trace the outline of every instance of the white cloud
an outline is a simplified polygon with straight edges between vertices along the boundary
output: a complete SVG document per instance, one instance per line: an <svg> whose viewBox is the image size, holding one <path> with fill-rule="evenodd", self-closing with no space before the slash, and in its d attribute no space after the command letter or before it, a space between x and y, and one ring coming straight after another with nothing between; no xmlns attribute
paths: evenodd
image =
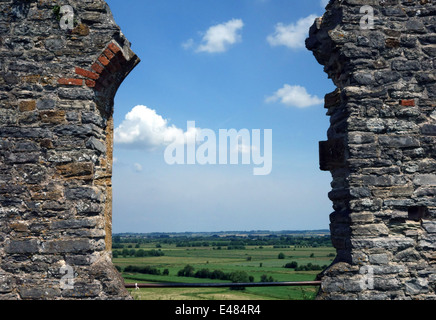
<svg viewBox="0 0 436 320"><path fill-rule="evenodd" d="M165 119L154 110L142 105L138 105L131 110L125 117L123 121L114 131L114 139L116 144L122 145L127 147L144 149L152 149L161 146L165 146L175 141L179 141L181 143L185 143L186 137L194 134L197 129L191 128L186 132L172 125L170 126L167 119Z"/></svg>
<svg viewBox="0 0 436 320"><path fill-rule="evenodd" d="M323 103L323 100L315 96L310 95L304 87L296 85L292 86L285 83L284 87L275 92L272 96L269 97L264 101L269 102L274 102L279 101L283 104L287 106L292 107L303 108L321 104Z"/></svg>
<svg viewBox="0 0 436 320"><path fill-rule="evenodd" d="M309 30L312 25L317 17L316 15L311 15L307 17L298 20L296 24L285 25L282 23L278 23L275 27L275 32L267 37L267 41L269 42L271 46L278 46L282 45L291 48L295 49L304 48L305 44L305 39L307 38Z"/></svg>
<svg viewBox="0 0 436 320"><path fill-rule="evenodd" d="M231 45L240 42L242 38L240 32L244 25L243 21L240 19L232 19L230 21L210 27L205 33L200 44L196 46L192 38L188 40L182 44L183 48L188 49L195 46L197 47L196 52L218 53L227 51Z"/></svg>

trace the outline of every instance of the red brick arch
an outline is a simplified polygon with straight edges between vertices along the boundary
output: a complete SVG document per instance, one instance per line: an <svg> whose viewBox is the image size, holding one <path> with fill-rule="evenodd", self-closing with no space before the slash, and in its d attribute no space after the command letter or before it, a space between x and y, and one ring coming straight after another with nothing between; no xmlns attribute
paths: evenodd
<svg viewBox="0 0 436 320"><path fill-rule="evenodd" d="M58 79L58 85L77 86L82 86L86 85L87 87L94 88L98 91L102 91L106 87L110 86L113 80L113 75L122 69L122 67L127 61L120 47L114 42L110 42L94 63L90 66L89 70L79 67L75 67L74 73L81 78L67 78L63 77Z"/></svg>

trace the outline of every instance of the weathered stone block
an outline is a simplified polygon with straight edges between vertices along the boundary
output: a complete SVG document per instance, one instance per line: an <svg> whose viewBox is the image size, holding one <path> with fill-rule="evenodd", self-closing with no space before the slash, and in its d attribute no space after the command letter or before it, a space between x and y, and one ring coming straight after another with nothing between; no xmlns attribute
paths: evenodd
<svg viewBox="0 0 436 320"><path fill-rule="evenodd" d="M39 246L38 241L35 239L32 239L28 240L11 240L6 242L5 248L5 252L11 254L33 254L39 252L40 247Z"/></svg>
<svg viewBox="0 0 436 320"><path fill-rule="evenodd" d="M423 135L436 136L436 125L425 125L421 128L421 132Z"/></svg>
<svg viewBox="0 0 436 320"><path fill-rule="evenodd" d="M350 214L350 218L352 223L370 223L374 221L374 214L371 212L354 212Z"/></svg>
<svg viewBox="0 0 436 320"><path fill-rule="evenodd" d="M70 188L65 190L65 195L66 199L71 200L89 200L98 202L102 202L103 198L101 191L94 187L73 187L75 188Z"/></svg>
<svg viewBox="0 0 436 320"><path fill-rule="evenodd" d="M406 286L406 291L408 294L415 295L427 293L429 291L428 280L426 279L420 278L416 278L412 280L407 282L406 281L405 288Z"/></svg>
<svg viewBox="0 0 436 320"><path fill-rule="evenodd" d="M398 279L394 278L382 277L374 277L373 284L375 290L388 291L392 291L399 290L401 287L401 283Z"/></svg>
<svg viewBox="0 0 436 320"><path fill-rule="evenodd" d="M92 162L74 162L69 164L61 165L57 166L57 172L62 175L66 178L77 178L88 179L92 178L92 177L94 173L94 166Z"/></svg>
<svg viewBox="0 0 436 320"><path fill-rule="evenodd" d="M58 124L66 122L66 117L65 119L66 112L62 110L58 110L60 111L43 111L39 113L40 118L43 124L44 123Z"/></svg>
<svg viewBox="0 0 436 320"><path fill-rule="evenodd" d="M46 98L42 98L38 100L36 106L38 110L51 110L55 109L56 105L56 101L54 99Z"/></svg>
<svg viewBox="0 0 436 320"><path fill-rule="evenodd" d="M85 253L94 249L89 239L72 239L68 240L54 240L46 241L42 243L42 252L47 253L52 253L50 254L56 253L60 254L61 253Z"/></svg>
<svg viewBox="0 0 436 320"><path fill-rule="evenodd" d="M416 175L413 181L413 183L419 186L436 186L436 174L419 174L421 175Z"/></svg>
<svg viewBox="0 0 436 320"><path fill-rule="evenodd" d="M369 262L372 264L388 264L390 260L388 255L386 254L373 254L369 256Z"/></svg>
<svg viewBox="0 0 436 320"><path fill-rule="evenodd" d="M381 223L379 224L368 224L358 225L352 226L352 231L353 237L376 237L385 236L389 235L389 230L386 226L386 225Z"/></svg>
<svg viewBox="0 0 436 320"><path fill-rule="evenodd" d="M423 220L422 223L423 228L429 233L436 233L436 221Z"/></svg>
<svg viewBox="0 0 436 320"><path fill-rule="evenodd" d="M61 291L60 289L55 287L55 285L49 286L33 285L35 286L24 286L19 289L19 292L22 299L29 300L51 300L55 299L60 296Z"/></svg>
<svg viewBox="0 0 436 320"><path fill-rule="evenodd" d="M418 251L412 248L410 248L399 252L395 255L395 259L396 261L407 262L413 262L418 261L422 258Z"/></svg>
<svg viewBox="0 0 436 320"><path fill-rule="evenodd" d="M373 175L362 175L364 176L360 176L353 178L356 182L359 182L365 184L363 185L382 187L389 187L394 186L403 185L407 183L407 179L402 175L377 176Z"/></svg>
<svg viewBox="0 0 436 320"><path fill-rule="evenodd" d="M6 161L13 164L35 163L39 162L40 154L36 152L31 152L27 153L23 152L20 152L16 153L8 153L6 156Z"/></svg>
<svg viewBox="0 0 436 320"><path fill-rule="evenodd" d="M93 91L91 89L73 88L63 88L59 89L58 94L61 99L76 100L92 100L94 95ZM84 84L82 82L80 85Z"/></svg>
<svg viewBox="0 0 436 320"><path fill-rule="evenodd" d="M351 293L364 291L363 290L365 289L365 280L363 277L360 276L356 277L348 279L344 279L343 286L343 291Z"/></svg>
<svg viewBox="0 0 436 320"><path fill-rule="evenodd" d="M379 136L379 141L381 145L393 148L403 148L418 147L421 145L420 144L419 140L413 137L405 136L389 136L383 135L385 136Z"/></svg>
<svg viewBox="0 0 436 320"><path fill-rule="evenodd" d="M10 276L4 274L0 274L0 293L2 294L11 292L13 287L14 279Z"/></svg>
<svg viewBox="0 0 436 320"><path fill-rule="evenodd" d="M358 249L373 248L381 248L389 250L395 252L399 250L403 250L407 248L413 247L415 243L413 239L408 238L404 237L380 237L376 238L358 238L360 239L355 238L351 239L352 244L354 248Z"/></svg>
<svg viewBox="0 0 436 320"><path fill-rule="evenodd" d="M36 109L36 101L34 100L30 100L26 101L21 101L19 104L19 109L21 112L25 112L32 111Z"/></svg>
<svg viewBox="0 0 436 320"><path fill-rule="evenodd" d="M76 219L72 220L63 220L53 221L51 224L51 228L54 229L70 229L87 228L91 228L96 227L97 223L94 219L83 219L79 220Z"/></svg>
<svg viewBox="0 0 436 320"><path fill-rule="evenodd" d="M374 143L375 141L375 136L373 133L357 132L349 132L348 135L348 143L351 144L361 144Z"/></svg>
<svg viewBox="0 0 436 320"><path fill-rule="evenodd" d="M101 284L97 283L92 283L74 282L73 288L71 289L66 289L62 291L62 296L68 298L90 299L98 296L102 290Z"/></svg>
<svg viewBox="0 0 436 320"><path fill-rule="evenodd" d="M395 186L388 188L375 188L371 191L374 196L379 198L383 198L404 197L411 197L413 193L413 187L409 185L405 185L407 186Z"/></svg>
<svg viewBox="0 0 436 320"><path fill-rule="evenodd" d="M62 125L54 127L54 133L60 136L80 136L78 137L88 136L92 134L93 130L91 126L87 125L83 125L65 124L67 125Z"/></svg>
<svg viewBox="0 0 436 320"><path fill-rule="evenodd" d="M106 151L106 145L102 142L94 137L92 137L87 140L86 145L88 148L99 151L101 153L105 153Z"/></svg>

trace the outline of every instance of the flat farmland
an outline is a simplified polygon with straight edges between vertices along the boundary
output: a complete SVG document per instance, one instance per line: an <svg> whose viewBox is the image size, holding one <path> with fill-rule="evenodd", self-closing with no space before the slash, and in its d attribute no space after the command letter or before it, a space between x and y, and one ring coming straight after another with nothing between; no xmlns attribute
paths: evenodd
<svg viewBox="0 0 436 320"><path fill-rule="evenodd" d="M335 254L334 248L328 245L308 246L318 237L310 237L305 245L261 244L249 245L250 241L242 241L238 239L237 245L227 239L206 238L196 242L186 242L164 239L150 239L129 243L127 238L122 244L117 244L114 254L113 262L120 271L126 283L201 283L258 282L313 281L320 272L333 261ZM247 287L242 290L237 290L229 288L153 288L129 289L134 298L140 300L298 300L309 300L314 298L319 287ZM221 279L216 274L222 275Z"/></svg>

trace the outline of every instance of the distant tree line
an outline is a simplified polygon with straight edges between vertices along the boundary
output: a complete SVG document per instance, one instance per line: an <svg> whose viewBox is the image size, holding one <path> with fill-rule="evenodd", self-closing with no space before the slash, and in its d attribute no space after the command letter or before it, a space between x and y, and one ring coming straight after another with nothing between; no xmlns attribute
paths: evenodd
<svg viewBox="0 0 436 320"><path fill-rule="evenodd" d="M138 249L139 250L133 249L128 249L126 248L122 250L113 250L112 254L114 258L117 258L121 256L124 257L146 257L155 256L155 257L164 255L164 252L160 250L156 250L154 249L150 250Z"/></svg>
<svg viewBox="0 0 436 320"><path fill-rule="evenodd" d="M295 261L291 261L293 262L287 263L282 267L287 268L291 268L296 270L294 271L310 271L323 270L327 268L327 265L319 266L321 265L309 263L305 265L297 265L299 264Z"/></svg>
<svg viewBox="0 0 436 320"><path fill-rule="evenodd" d="M178 271L177 275L180 277L191 277L200 278L204 279L204 278L220 280L230 281L233 283L250 283L254 282L254 277L250 275L244 271L239 271L225 272L221 270L215 270L211 271L207 268L203 268L197 271L195 271L194 267L188 264L182 269ZM271 276L263 275L261 277L261 282L276 282Z"/></svg>
<svg viewBox="0 0 436 320"><path fill-rule="evenodd" d="M131 273L135 273L147 274L156 275L169 275L169 271L168 269L164 269L162 273L159 269L149 266L134 266L130 265L122 269L121 268L117 269L121 272Z"/></svg>
<svg viewBox="0 0 436 320"><path fill-rule="evenodd" d="M213 236L205 236L191 237L187 236L169 237L165 237L159 236L155 237L135 236L124 237L118 236L113 236L113 249L120 249L124 248L124 244L148 244L152 243L161 244L170 244L175 245L178 247L225 247L240 248L251 245L264 246L271 245L277 248L286 248L291 246L300 247L332 247L331 239L329 235L321 236L281 236L271 235L269 236L250 236L246 237L230 236L223 237Z"/></svg>

